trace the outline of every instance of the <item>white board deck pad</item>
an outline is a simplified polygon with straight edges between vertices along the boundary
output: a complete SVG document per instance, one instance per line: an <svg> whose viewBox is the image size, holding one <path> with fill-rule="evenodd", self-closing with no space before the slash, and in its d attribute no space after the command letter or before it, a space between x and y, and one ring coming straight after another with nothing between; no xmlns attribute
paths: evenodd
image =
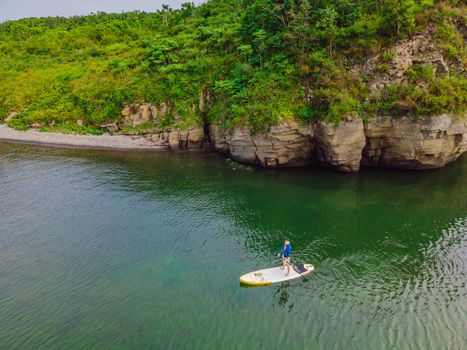
<svg viewBox="0 0 467 350"><path fill-rule="evenodd" d="M291 267L288 275L284 275L287 271L287 267L281 270L281 267L277 267L260 270L251 272L244 275L240 277L240 282L251 285L267 285L271 284L290 280L298 278L306 275L310 273L314 270L314 266L310 264L304 264L306 271L299 274Z"/></svg>

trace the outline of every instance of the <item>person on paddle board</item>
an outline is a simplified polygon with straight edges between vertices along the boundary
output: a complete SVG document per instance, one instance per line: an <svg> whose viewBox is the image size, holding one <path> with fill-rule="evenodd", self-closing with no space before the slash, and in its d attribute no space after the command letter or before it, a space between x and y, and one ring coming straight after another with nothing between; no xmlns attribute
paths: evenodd
<svg viewBox="0 0 467 350"><path fill-rule="evenodd" d="M279 251L278 257L279 256L283 257L282 258L282 268L280 269L284 269L287 265L287 273L285 273L285 277L289 274L290 270L290 258L292 249L289 238L285 238L284 244Z"/></svg>

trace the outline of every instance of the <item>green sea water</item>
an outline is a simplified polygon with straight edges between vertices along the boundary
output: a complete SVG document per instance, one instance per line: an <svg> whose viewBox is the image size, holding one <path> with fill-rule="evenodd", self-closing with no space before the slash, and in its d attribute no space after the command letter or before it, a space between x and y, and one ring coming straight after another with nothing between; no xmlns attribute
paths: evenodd
<svg viewBox="0 0 467 350"><path fill-rule="evenodd" d="M436 171L417 172L379 169L363 169L360 174L346 175L318 168L267 170L237 164L217 154L104 152L53 149L0 144L0 349L425 349L463 349L467 343L467 157ZM239 276L250 271L279 265L276 255L284 236L291 237L294 262L312 262L317 270L306 278L266 287L246 288L239 284Z"/></svg>

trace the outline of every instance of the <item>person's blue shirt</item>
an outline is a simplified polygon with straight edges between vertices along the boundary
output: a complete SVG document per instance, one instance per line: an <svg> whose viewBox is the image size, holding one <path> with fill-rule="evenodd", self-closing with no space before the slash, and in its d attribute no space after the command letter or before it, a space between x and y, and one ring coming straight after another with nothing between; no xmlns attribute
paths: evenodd
<svg viewBox="0 0 467 350"><path fill-rule="evenodd" d="M282 253L285 258L286 258L290 257L292 249L290 242L289 244L285 246L285 248L284 250L284 246L282 246L279 252L281 255Z"/></svg>

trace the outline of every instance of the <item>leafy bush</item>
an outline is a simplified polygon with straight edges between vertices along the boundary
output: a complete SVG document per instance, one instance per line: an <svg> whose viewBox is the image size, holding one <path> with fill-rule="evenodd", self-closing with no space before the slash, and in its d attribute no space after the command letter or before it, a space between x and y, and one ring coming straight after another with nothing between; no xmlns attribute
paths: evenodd
<svg viewBox="0 0 467 350"><path fill-rule="evenodd" d="M464 110L467 103L467 80L464 76L454 77L434 77L431 65L427 65L414 69L410 69L406 72L409 82L406 86L392 85L387 87L380 100L373 101L370 110L375 111L381 114L422 116L445 113L458 113Z"/></svg>
<svg viewBox="0 0 467 350"><path fill-rule="evenodd" d="M395 58L396 54L396 50L394 49L390 49L383 52L382 57L383 61L388 62L392 61Z"/></svg>
<svg viewBox="0 0 467 350"><path fill-rule="evenodd" d="M399 39L411 34L420 26L435 23L437 42L452 62L466 62L464 42L454 25L462 21L466 5L442 2L435 5L431 0L388 0L383 2L347 0L338 2L329 0L314 2L306 0L288 1L262 0L245 1L225 0L211 0L199 6L184 4L180 10L172 10L166 6L157 13L134 12L71 17L30 18L0 24L0 115L4 118L12 109L20 115L9 123L20 130L37 121L43 124L43 130L98 133L102 123L120 119L123 105L129 103L171 104L172 108L169 114L160 117L159 123L164 126L173 125L184 128L210 120L228 125L246 125L257 131L287 119L310 120L317 117L336 121L346 115L401 111L414 114L464 110L465 82L463 77L433 78L429 67L408 71L409 86L390 87L379 97L372 96L364 81L351 72L352 65L365 60L369 54L376 54ZM386 48L377 71L387 72L396 51ZM200 93L208 95L207 109L200 110ZM83 125L78 128L77 120L83 120Z"/></svg>
<svg viewBox="0 0 467 350"><path fill-rule="evenodd" d="M24 131L28 129L29 127L28 123L27 125L24 119L19 117L20 118L16 117L18 118L14 118L8 123L7 123L9 127L13 128L17 130Z"/></svg>
<svg viewBox="0 0 467 350"><path fill-rule="evenodd" d="M375 70L376 72L385 73L389 72L390 68L389 64L385 63L381 64L376 65Z"/></svg>

